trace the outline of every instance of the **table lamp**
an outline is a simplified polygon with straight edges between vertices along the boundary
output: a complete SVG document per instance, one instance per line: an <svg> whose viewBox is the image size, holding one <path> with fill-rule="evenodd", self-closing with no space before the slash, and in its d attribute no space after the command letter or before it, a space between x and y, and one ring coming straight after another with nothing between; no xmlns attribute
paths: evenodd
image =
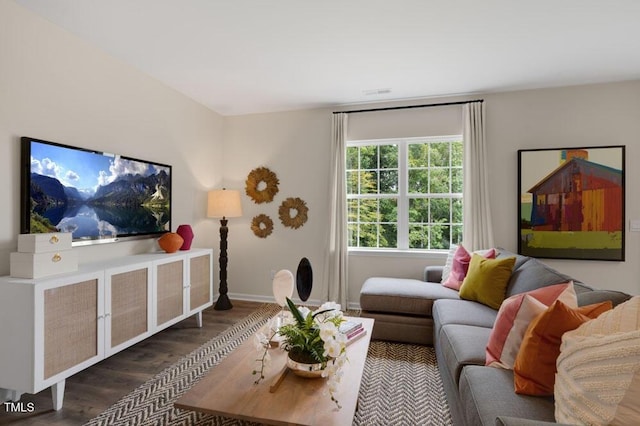
<svg viewBox="0 0 640 426"><path fill-rule="evenodd" d="M228 236L227 218L242 216L242 209L241 205L240 192L236 190L228 190L224 188L221 190L213 190L208 192L207 217L214 218L221 218L220 223L220 250L219 261L220 269L219 276L220 280L219 289L219 297L214 307L217 310L227 310L233 308L227 294L228 290L227 283L227 265L228 261L227 252L227 234Z"/></svg>

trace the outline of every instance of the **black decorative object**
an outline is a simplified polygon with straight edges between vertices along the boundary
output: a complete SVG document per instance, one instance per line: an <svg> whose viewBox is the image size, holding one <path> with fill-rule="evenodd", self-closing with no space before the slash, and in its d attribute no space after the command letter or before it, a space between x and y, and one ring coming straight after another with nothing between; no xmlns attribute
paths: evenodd
<svg viewBox="0 0 640 426"><path fill-rule="evenodd" d="M309 297L311 293L313 281L313 274L311 265L309 261L306 257L303 257L299 263L297 270L296 277L296 285L297 291L299 296L302 301L306 301Z"/></svg>
<svg viewBox="0 0 640 426"><path fill-rule="evenodd" d="M219 274L220 280L219 293L219 297L214 307L215 310L227 310L232 308L232 305L227 294L228 293L227 278L227 262L228 264L227 250L228 222L227 217L238 217L242 216L242 211L239 191L231 190L224 189L211 191L208 193L207 217L221 218L220 223L220 251L219 260L220 270Z"/></svg>
<svg viewBox="0 0 640 426"><path fill-rule="evenodd" d="M227 310L232 308L232 305L228 297L227 274L227 265L228 261L227 252L227 242L228 228L227 226L228 220L224 219L220 219L220 247L219 264L220 268L219 275L220 280L219 293L219 297L214 307L215 310Z"/></svg>

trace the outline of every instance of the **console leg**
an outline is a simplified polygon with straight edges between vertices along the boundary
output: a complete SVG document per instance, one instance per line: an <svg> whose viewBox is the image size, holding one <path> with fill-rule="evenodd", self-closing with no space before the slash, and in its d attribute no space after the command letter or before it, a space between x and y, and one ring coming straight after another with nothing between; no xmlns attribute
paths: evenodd
<svg viewBox="0 0 640 426"><path fill-rule="evenodd" d="M57 411L61 409L63 405L63 401L65 385L65 379L51 386L53 405L54 410Z"/></svg>
<svg viewBox="0 0 640 426"><path fill-rule="evenodd" d="M203 323L202 322L202 311L201 311L196 314L196 318L197 326L198 328L202 328Z"/></svg>

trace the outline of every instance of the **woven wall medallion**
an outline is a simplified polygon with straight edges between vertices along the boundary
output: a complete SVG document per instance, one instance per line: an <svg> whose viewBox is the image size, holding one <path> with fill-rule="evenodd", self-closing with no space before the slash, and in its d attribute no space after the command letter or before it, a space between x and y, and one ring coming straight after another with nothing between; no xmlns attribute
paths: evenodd
<svg viewBox="0 0 640 426"><path fill-rule="evenodd" d="M255 169L250 172L246 180L245 193L257 204L271 202L279 190L279 180L274 172L265 167L261 167Z"/></svg>
<svg viewBox="0 0 640 426"><path fill-rule="evenodd" d="M290 197L283 201L279 208L279 217L283 225L290 228L297 229L305 224L307 220L308 208L305 201L297 197L295 198Z"/></svg>
<svg viewBox="0 0 640 426"><path fill-rule="evenodd" d="M273 222L270 217L264 214L259 214L252 219L251 228L253 232L257 237L261 238L265 238L273 232Z"/></svg>

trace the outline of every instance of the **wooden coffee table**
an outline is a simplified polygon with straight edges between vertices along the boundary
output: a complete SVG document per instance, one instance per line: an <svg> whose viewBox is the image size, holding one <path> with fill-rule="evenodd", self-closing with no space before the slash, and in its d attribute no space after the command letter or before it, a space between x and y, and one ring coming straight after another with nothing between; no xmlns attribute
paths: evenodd
<svg viewBox="0 0 640 426"><path fill-rule="evenodd" d="M272 362L262 381L258 385L254 383L257 377L251 374L256 365L257 353L253 336L232 352L174 404L176 408L190 410L244 420L276 425L351 425L356 410L359 390L374 321L368 318L355 318L363 323L367 333L349 344L347 348L348 361L343 368L343 376L336 396L342 407L339 411L326 390L326 380L322 378L316 379L301 378L288 371L274 392L270 392L271 385L277 383L285 368L286 353L278 348L271 349Z"/></svg>

